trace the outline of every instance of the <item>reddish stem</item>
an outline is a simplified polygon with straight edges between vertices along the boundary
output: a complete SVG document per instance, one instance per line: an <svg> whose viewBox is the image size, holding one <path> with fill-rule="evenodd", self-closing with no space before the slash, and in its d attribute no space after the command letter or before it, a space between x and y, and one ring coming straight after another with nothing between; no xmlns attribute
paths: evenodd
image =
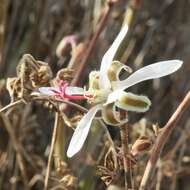
<svg viewBox="0 0 190 190"><path fill-rule="evenodd" d="M140 190L147 190L150 188L149 186L154 174L156 167L157 160L158 160L163 149L163 148L167 141L172 131L175 127L175 125L180 118L184 110L189 106L190 100L190 90L186 95L185 97L177 108L176 110L170 118L168 122L166 124L162 129L158 137L154 146L148 162L142 179L140 187Z"/></svg>
<svg viewBox="0 0 190 190"><path fill-rule="evenodd" d="M102 15L102 17L100 21L99 25L96 32L93 37L88 46L86 54L85 54L83 59L76 73L75 74L75 78L72 80L71 85L75 86L80 84L81 80L81 74L83 73L86 66L88 62L88 60L96 44L98 38L104 28L105 28L106 24L107 21L111 11L111 9L114 3L108 3Z"/></svg>

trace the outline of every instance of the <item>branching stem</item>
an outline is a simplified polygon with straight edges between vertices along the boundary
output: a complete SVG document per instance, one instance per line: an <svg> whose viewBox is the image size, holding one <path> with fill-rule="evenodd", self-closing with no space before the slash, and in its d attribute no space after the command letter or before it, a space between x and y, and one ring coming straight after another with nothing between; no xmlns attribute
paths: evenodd
<svg viewBox="0 0 190 190"><path fill-rule="evenodd" d="M158 160L163 149L163 148L167 141L172 131L175 127L175 125L180 118L184 110L189 106L190 100L190 92L189 90L185 97L179 105L176 110L170 118L168 122L166 124L162 129L156 141L151 154L144 173L139 190L146 190L148 189L148 185L152 179L153 178L156 167L157 160Z"/></svg>

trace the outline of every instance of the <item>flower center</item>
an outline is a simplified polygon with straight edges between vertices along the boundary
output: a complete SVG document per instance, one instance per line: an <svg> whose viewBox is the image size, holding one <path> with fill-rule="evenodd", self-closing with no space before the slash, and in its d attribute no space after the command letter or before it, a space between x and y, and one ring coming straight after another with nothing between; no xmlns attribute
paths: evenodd
<svg viewBox="0 0 190 190"><path fill-rule="evenodd" d="M85 92L85 96L86 96L89 103L92 104L97 104L106 102L108 96L110 92L110 91L102 89L89 89L89 90Z"/></svg>

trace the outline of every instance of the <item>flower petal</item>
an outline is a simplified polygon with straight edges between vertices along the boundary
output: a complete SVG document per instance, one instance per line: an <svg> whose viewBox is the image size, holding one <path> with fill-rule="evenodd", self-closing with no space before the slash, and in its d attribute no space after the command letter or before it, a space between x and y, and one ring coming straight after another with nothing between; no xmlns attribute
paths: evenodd
<svg viewBox="0 0 190 190"><path fill-rule="evenodd" d="M143 81L153 79L162 77L170 74L176 71L181 67L183 62L179 60L167 60L169 61L164 61L155 63L144 67L138 70L131 75L126 79L122 81L116 81L112 82L114 90L123 90Z"/></svg>
<svg viewBox="0 0 190 190"><path fill-rule="evenodd" d="M100 84L101 88L108 88L112 87L110 86L110 82L107 75L107 71L110 66L112 63L114 57L117 51L117 50L125 36L126 36L128 30L128 26L126 25L124 26L123 26L118 35L111 46L108 50L104 55L102 59L101 65L100 68Z"/></svg>
<svg viewBox="0 0 190 190"><path fill-rule="evenodd" d="M116 106L127 111L144 112L148 110L151 104L151 102L146 96L138 95L131 93L127 93L123 91L123 95L121 96L120 97L115 103Z"/></svg>
<svg viewBox="0 0 190 190"><path fill-rule="evenodd" d="M55 95L55 92L53 91L58 91L58 89L54 87L41 87L38 89L40 93L44 95L51 96Z"/></svg>
<svg viewBox="0 0 190 190"><path fill-rule="evenodd" d="M102 106L101 105L100 103L89 110L87 114L81 119L76 129L75 130L70 142L67 152L67 156L70 157L74 156L82 147L87 137L92 121L96 114L98 110L100 110Z"/></svg>
<svg viewBox="0 0 190 190"><path fill-rule="evenodd" d="M116 126L122 125L123 124L127 122L128 120L128 118L127 117L122 119L121 120L120 112L116 110L116 106L113 102L112 104L109 104L105 106L103 106L102 111L102 117L105 123L109 125Z"/></svg>
<svg viewBox="0 0 190 190"><path fill-rule="evenodd" d="M65 94L72 95L84 95L84 89L79 87L75 87L70 86L66 87L65 91L67 93Z"/></svg>
<svg viewBox="0 0 190 190"><path fill-rule="evenodd" d="M109 68L108 69L107 74L110 81L117 81L121 80L119 78L119 76L122 70L128 71L126 72L128 73L132 73L132 69L126 65L125 65L118 61L113 61Z"/></svg>
<svg viewBox="0 0 190 190"><path fill-rule="evenodd" d="M110 104L111 103L115 101L120 98L120 96L124 95L123 94L123 90L116 90L111 93L109 95L105 104L104 105Z"/></svg>

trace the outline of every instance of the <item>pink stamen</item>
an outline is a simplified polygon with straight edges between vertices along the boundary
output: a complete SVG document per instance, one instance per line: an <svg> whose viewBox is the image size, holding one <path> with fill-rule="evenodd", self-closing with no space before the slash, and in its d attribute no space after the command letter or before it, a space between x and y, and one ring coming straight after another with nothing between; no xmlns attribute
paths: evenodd
<svg viewBox="0 0 190 190"><path fill-rule="evenodd" d="M67 98L71 100L83 100L87 99L85 96L81 95L69 95L65 94L65 98Z"/></svg>
<svg viewBox="0 0 190 190"><path fill-rule="evenodd" d="M88 99L93 97L93 95L84 95L86 96L82 95L70 95L66 93L66 89L68 85L69 84L63 81L61 82L60 82L59 86L59 90L52 90L53 93L54 91L54 96L58 97L62 99L77 100L83 100Z"/></svg>

